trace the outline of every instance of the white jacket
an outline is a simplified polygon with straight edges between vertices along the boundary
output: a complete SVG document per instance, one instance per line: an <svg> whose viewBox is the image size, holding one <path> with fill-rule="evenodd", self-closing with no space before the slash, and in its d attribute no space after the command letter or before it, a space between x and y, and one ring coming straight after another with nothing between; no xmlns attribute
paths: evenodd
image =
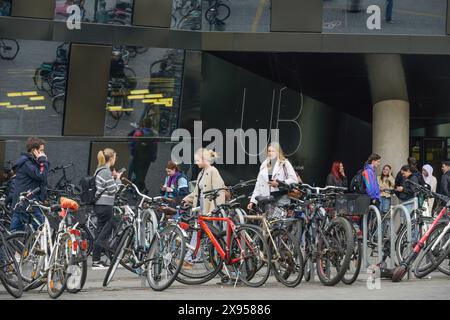
<svg viewBox="0 0 450 320"><path fill-rule="evenodd" d="M266 159L261 165L254 190L250 201L257 204L256 197L259 196L270 196L271 192L279 191L279 188L274 188L269 185L267 163L270 160ZM278 160L277 161L274 166L272 174L272 180L279 180L284 182L288 184L297 183L298 181L297 176L293 167L289 161L286 158L283 162Z"/></svg>

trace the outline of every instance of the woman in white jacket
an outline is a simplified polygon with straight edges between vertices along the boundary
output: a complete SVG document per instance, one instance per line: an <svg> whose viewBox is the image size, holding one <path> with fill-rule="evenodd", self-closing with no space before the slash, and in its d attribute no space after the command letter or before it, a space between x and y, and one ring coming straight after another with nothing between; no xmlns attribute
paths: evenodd
<svg viewBox="0 0 450 320"><path fill-rule="evenodd" d="M271 142L267 148L267 158L261 165L257 180L250 202L247 207L250 211L257 202L256 197L261 196L269 196L271 195L278 199L278 204L283 204L290 201L287 195L287 191L279 190L277 180L282 181L288 184L297 183L298 179L295 171L289 160L286 159L278 142Z"/></svg>

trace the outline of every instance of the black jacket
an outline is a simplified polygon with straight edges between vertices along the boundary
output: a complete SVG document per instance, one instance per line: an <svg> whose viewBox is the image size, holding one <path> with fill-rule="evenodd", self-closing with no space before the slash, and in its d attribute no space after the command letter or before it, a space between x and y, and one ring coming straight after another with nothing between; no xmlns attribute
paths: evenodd
<svg viewBox="0 0 450 320"><path fill-rule="evenodd" d="M441 181L441 192L442 194L447 196L450 197L450 171L448 171L442 176Z"/></svg>
<svg viewBox="0 0 450 320"><path fill-rule="evenodd" d="M415 190L416 188L411 184L406 182L406 180L410 180L416 183L419 183L419 179L417 175L415 174L411 174L407 179L403 179L403 183L402 185L404 189L403 190L403 191L398 193L398 198L403 201L406 201L411 199L414 198L415 194Z"/></svg>
<svg viewBox="0 0 450 320"><path fill-rule="evenodd" d="M48 163L46 157L40 157L39 159L35 159L33 155L29 153L22 153L22 154L16 163L16 175L14 183L14 191L12 195L12 206L14 207L18 200L20 193L33 190L39 186L41 189L37 197L41 201L45 200L47 188Z"/></svg>

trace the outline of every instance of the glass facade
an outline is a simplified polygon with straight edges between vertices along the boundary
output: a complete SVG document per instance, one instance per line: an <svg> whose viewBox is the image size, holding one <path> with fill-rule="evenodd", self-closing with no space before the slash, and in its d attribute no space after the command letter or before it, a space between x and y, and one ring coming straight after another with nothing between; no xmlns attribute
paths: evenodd
<svg viewBox="0 0 450 320"><path fill-rule="evenodd" d="M239 1L217 0L173 0L173 7L171 27L175 29L205 31L225 31L248 32L270 32L270 0L253 0Z"/></svg>
<svg viewBox="0 0 450 320"><path fill-rule="evenodd" d="M108 97L106 105L105 135L123 137L133 135L136 130L143 130L148 136L167 137L177 128L179 107L183 73L184 50L119 46L114 46L112 52L110 79L108 85Z"/></svg>
<svg viewBox="0 0 450 320"><path fill-rule="evenodd" d="M64 103L64 94L66 86L67 69L68 65L69 45L64 43L41 41L15 40L1 40L0 44L6 42L9 48L17 44L17 55L12 59L0 59L0 115L0 135L61 135L63 119Z"/></svg>
<svg viewBox="0 0 450 320"><path fill-rule="evenodd" d="M65 21L72 13L68 8L73 5L78 5L81 10L82 22L91 22L109 24L130 25L132 21L132 16L133 0L56 0L55 13L55 20Z"/></svg>
<svg viewBox="0 0 450 320"><path fill-rule="evenodd" d="M429 0L425 1L417 0L324 0L323 25L323 33L356 33L379 34L393 34L444 35L446 32L446 22L447 0Z"/></svg>
<svg viewBox="0 0 450 320"><path fill-rule="evenodd" d="M0 16L10 16L11 12L11 0L0 0Z"/></svg>

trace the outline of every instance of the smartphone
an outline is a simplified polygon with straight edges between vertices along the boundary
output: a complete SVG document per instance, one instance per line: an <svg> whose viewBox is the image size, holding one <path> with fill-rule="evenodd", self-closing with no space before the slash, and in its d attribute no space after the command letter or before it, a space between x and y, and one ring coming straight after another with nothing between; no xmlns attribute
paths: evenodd
<svg viewBox="0 0 450 320"><path fill-rule="evenodd" d="M120 174L125 172L126 170L126 168L123 168L119 170L118 173Z"/></svg>

